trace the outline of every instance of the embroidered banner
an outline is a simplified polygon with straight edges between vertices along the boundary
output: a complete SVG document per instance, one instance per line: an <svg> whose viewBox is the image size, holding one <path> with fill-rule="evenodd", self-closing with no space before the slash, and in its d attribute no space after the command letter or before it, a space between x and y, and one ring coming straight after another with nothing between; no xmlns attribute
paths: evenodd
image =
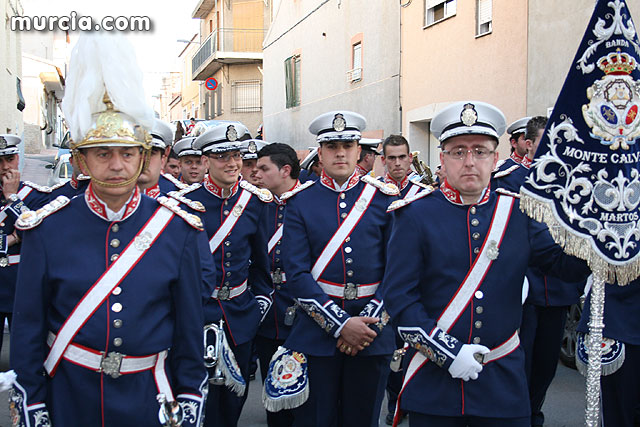
<svg viewBox="0 0 640 427"><path fill-rule="evenodd" d="M640 48L636 31L624 0L599 0L538 147L530 172L522 188L521 208L530 216L547 224L554 239L568 253L586 260L593 271L602 270L611 284L616 281L622 286L640 275L640 217L639 213L640 197L640 146L637 142L640 137L640 71L638 67Z"/></svg>

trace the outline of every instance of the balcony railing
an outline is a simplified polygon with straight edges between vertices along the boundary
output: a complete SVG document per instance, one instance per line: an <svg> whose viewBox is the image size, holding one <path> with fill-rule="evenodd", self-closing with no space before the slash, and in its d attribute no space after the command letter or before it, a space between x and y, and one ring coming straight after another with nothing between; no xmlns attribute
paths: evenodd
<svg viewBox="0 0 640 427"><path fill-rule="evenodd" d="M216 52L253 53L262 53L262 45L266 31L263 29L226 29L222 28L212 32L202 44L200 48L192 58L192 72L195 76L200 67L208 62L210 58L214 56Z"/></svg>

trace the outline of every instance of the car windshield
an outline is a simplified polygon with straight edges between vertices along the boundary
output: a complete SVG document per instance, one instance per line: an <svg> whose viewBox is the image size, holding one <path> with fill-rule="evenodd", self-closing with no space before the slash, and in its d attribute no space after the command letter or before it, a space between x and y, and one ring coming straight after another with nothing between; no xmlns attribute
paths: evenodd
<svg viewBox="0 0 640 427"><path fill-rule="evenodd" d="M60 168L58 176L58 177L64 179L71 179L73 171L71 164L69 162L65 162L60 165Z"/></svg>

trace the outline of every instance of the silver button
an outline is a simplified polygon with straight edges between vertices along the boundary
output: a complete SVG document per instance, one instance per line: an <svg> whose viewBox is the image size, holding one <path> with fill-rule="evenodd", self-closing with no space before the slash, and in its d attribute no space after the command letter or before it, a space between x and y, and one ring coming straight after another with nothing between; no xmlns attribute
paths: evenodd
<svg viewBox="0 0 640 427"><path fill-rule="evenodd" d="M346 195L343 193L341 193L340 196L341 199L345 199Z"/></svg>
<svg viewBox="0 0 640 427"><path fill-rule="evenodd" d="M276 249L275 253L278 254L280 254L281 250L280 252L280 249Z"/></svg>
<svg viewBox="0 0 640 427"><path fill-rule="evenodd" d="M347 204L344 202L340 202L340 205L339 203L340 208L344 208L342 209L346 208Z"/></svg>
<svg viewBox="0 0 640 427"><path fill-rule="evenodd" d="M281 290L281 285L276 285L276 290Z"/></svg>
<svg viewBox="0 0 640 427"><path fill-rule="evenodd" d="M350 247L345 247L344 251L347 253L351 253L352 252L352 248Z"/></svg>
<svg viewBox="0 0 640 427"><path fill-rule="evenodd" d="M281 221L280 223L279 221L277 224L278 227L282 225Z"/></svg>
<svg viewBox="0 0 640 427"><path fill-rule="evenodd" d="M119 254L114 254L110 257L110 261L113 262L117 260L119 256Z"/></svg>
<svg viewBox="0 0 640 427"><path fill-rule="evenodd" d="M110 243L110 246L114 248L115 248L119 247L120 243L121 242L117 239L113 239Z"/></svg>
<svg viewBox="0 0 640 427"><path fill-rule="evenodd" d="M279 209L279 210L283 210L284 208L284 206L280 206Z"/></svg>
<svg viewBox="0 0 640 427"><path fill-rule="evenodd" d="M228 200L225 200L224 204L225 206L228 205L229 201L228 203Z"/></svg>
<svg viewBox="0 0 640 427"><path fill-rule="evenodd" d="M476 313L478 314L482 314L484 310L483 307L484 306L477 306L475 309Z"/></svg>
<svg viewBox="0 0 640 427"><path fill-rule="evenodd" d="M229 271L227 272L226 273L227 278L228 277L231 276L232 273Z"/></svg>
<svg viewBox="0 0 640 427"><path fill-rule="evenodd" d="M350 241L350 237L348 237L345 239L345 243L346 241L347 243Z"/></svg>
<svg viewBox="0 0 640 427"><path fill-rule="evenodd" d="M479 223L479 221L475 218L471 220L471 225L473 226L477 226Z"/></svg>
<svg viewBox="0 0 640 427"><path fill-rule="evenodd" d="M230 284L231 283L227 281L223 284L226 286L229 286Z"/></svg>
<svg viewBox="0 0 640 427"><path fill-rule="evenodd" d="M119 313L122 309L123 308L121 303L114 303L111 308L113 312Z"/></svg>
<svg viewBox="0 0 640 427"><path fill-rule="evenodd" d="M275 260L276 263L280 262L280 260L281 259L277 258Z"/></svg>
<svg viewBox="0 0 640 427"><path fill-rule="evenodd" d="M112 225L111 229L112 233L113 231L114 233L119 231L119 225L116 223Z"/></svg>
<svg viewBox="0 0 640 427"><path fill-rule="evenodd" d="M346 273L348 277L352 277L354 273L352 272L354 271L348 270L350 271L346 271L348 272Z"/></svg>
<svg viewBox="0 0 640 427"><path fill-rule="evenodd" d="M115 337L113 341L113 345L117 347L121 346L123 341L122 338L118 337Z"/></svg>
<svg viewBox="0 0 640 427"><path fill-rule="evenodd" d="M346 264L351 264L353 263L353 259L349 258L348 258L345 260Z"/></svg>
<svg viewBox="0 0 640 427"><path fill-rule="evenodd" d="M474 337L473 339L473 343L476 344L480 344L481 340L480 337Z"/></svg>
<svg viewBox="0 0 640 427"><path fill-rule="evenodd" d="M4 227L5 225L5 224L3 221L1 224L0 222L0 226Z"/></svg>
<svg viewBox="0 0 640 427"><path fill-rule="evenodd" d="M230 262L225 262L225 267L230 267L231 263L230 265Z"/></svg>
<svg viewBox="0 0 640 427"><path fill-rule="evenodd" d="M120 295L122 291L122 288L118 286L119 287L117 287L113 290L112 294L118 296L116 295Z"/></svg>
<svg viewBox="0 0 640 427"><path fill-rule="evenodd" d="M476 321L474 322L474 326L477 330L478 329L482 328L482 321Z"/></svg>
<svg viewBox="0 0 640 427"><path fill-rule="evenodd" d="M281 215L280 213L278 216L279 219L282 219L283 217L282 213Z"/></svg>
<svg viewBox="0 0 640 427"><path fill-rule="evenodd" d="M478 240L480 238L480 234L477 232L476 232L472 234L472 238L475 240Z"/></svg>
<svg viewBox="0 0 640 427"><path fill-rule="evenodd" d="M231 253L229 252L228 252L224 255L228 258L231 257Z"/></svg>
<svg viewBox="0 0 640 427"><path fill-rule="evenodd" d="M474 206L473 205L470 209L470 213L472 214L476 214L476 207Z"/></svg>
<svg viewBox="0 0 640 427"><path fill-rule="evenodd" d="M475 292L475 295L474 293L476 299L482 299L483 297L484 296L482 291L479 290Z"/></svg>
<svg viewBox="0 0 640 427"><path fill-rule="evenodd" d="M478 254L480 252L480 248L479 247L475 247L477 248L474 248L473 252L475 253L473 254Z"/></svg>
<svg viewBox="0 0 640 427"><path fill-rule="evenodd" d="M225 240L224 245L228 247L229 245L230 247L231 243L230 241L226 241Z"/></svg>
<svg viewBox="0 0 640 427"><path fill-rule="evenodd" d="M346 218L347 214L348 213L344 212L341 214L341 218L344 218L342 219Z"/></svg>
<svg viewBox="0 0 640 427"><path fill-rule="evenodd" d="M229 210L224 210L223 213L223 215L228 216L229 214Z"/></svg>
<svg viewBox="0 0 640 427"><path fill-rule="evenodd" d="M123 321L120 319L115 319L113 322L113 324L114 328L118 328L122 327Z"/></svg>

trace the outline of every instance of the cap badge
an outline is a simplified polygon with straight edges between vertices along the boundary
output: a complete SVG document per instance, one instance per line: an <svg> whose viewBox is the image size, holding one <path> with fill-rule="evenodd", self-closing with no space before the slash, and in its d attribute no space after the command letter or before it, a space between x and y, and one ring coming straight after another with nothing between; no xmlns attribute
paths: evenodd
<svg viewBox="0 0 640 427"><path fill-rule="evenodd" d="M332 126L334 130L340 132L345 130L346 126L346 122L343 115L341 114L336 114L332 123Z"/></svg>
<svg viewBox="0 0 640 427"><path fill-rule="evenodd" d="M250 141L248 145L248 152L251 153L255 153L259 150L257 150L257 146L255 142L254 141Z"/></svg>
<svg viewBox="0 0 640 427"><path fill-rule="evenodd" d="M464 104L464 106L460 116L461 121L464 125L468 126L472 126L476 124L478 120L478 115L474 105L470 103Z"/></svg>
<svg viewBox="0 0 640 427"><path fill-rule="evenodd" d="M7 142L5 138L0 136L0 149L6 149L7 147Z"/></svg>
<svg viewBox="0 0 640 427"><path fill-rule="evenodd" d="M226 133L227 140L232 142L237 140L238 139L238 135L236 130L234 126L233 125L229 125Z"/></svg>

